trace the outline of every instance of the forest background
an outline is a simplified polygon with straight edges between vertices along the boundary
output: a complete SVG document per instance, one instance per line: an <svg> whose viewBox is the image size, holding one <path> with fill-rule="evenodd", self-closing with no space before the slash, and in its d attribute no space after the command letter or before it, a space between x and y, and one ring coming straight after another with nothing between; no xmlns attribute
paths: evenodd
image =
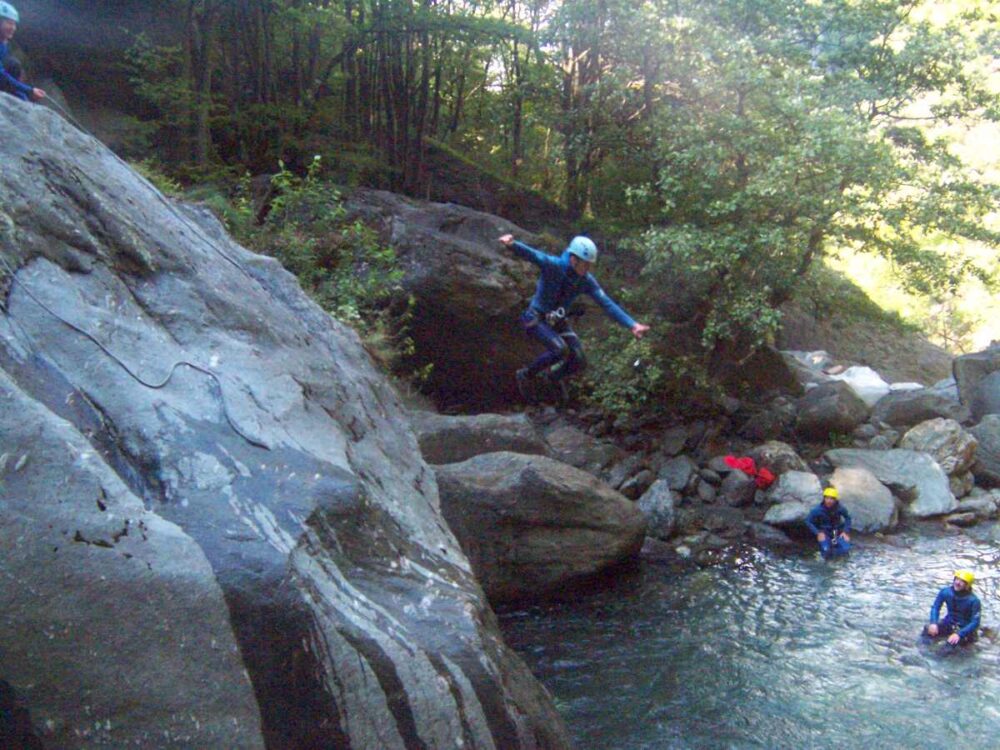
<svg viewBox="0 0 1000 750"><path fill-rule="evenodd" d="M38 25L87 39L96 65L67 70L79 97L113 102L129 116L118 148L178 191L208 184L229 199L224 214L243 241L281 256L329 308L350 319L380 314L382 296L398 279L391 252L355 224L332 247L321 238L339 227L339 196L330 184L377 186L420 197L434 196L441 153L562 210L573 231L594 233L635 277L621 296L638 316L693 331L704 353L772 341L784 303L806 297L817 310L855 303L830 268L852 277L874 300L955 353L982 348L997 336L1000 161L996 148L1000 110L1000 8L993 0L500 0L179 0L47 3L24 0L25 40ZM620 344L594 381L630 381L630 390L603 393L609 403L657 389L679 361L677 350L656 352L656 342ZM275 173L282 197L263 224L253 229L248 176ZM358 264L375 271L356 284ZM629 364L643 360L655 364L639 371ZM604 262L602 280L615 270Z"/></svg>

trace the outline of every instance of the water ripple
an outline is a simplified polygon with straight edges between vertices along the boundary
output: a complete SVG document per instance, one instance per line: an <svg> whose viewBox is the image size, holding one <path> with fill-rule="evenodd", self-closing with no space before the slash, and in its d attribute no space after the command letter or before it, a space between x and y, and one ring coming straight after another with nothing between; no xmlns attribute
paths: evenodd
<svg viewBox="0 0 1000 750"><path fill-rule="evenodd" d="M753 549L743 551L732 566L701 570L678 576L665 567L649 565L615 587L573 600L500 613L506 636L553 693L581 750L728 748L935 748L957 744L970 750L993 750L1000 735L1000 652L990 638L949 659L914 643L938 588L948 583L956 566L975 570L986 626L1000 613L997 568L1000 556L991 528L977 529L977 538L937 533L930 527L883 540L863 539L849 559L828 563L808 554L783 558Z"/></svg>

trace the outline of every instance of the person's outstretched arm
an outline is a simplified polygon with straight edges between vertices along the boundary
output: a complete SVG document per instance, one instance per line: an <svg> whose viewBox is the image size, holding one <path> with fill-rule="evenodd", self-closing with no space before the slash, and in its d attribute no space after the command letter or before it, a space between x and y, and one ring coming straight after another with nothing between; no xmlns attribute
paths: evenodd
<svg viewBox="0 0 1000 750"><path fill-rule="evenodd" d="M589 276L590 282L587 292L604 311L611 318L624 327L628 328L636 338L641 338L649 330L649 326L637 322L607 294L594 278Z"/></svg>
<svg viewBox="0 0 1000 750"><path fill-rule="evenodd" d="M508 233L498 238L498 241L506 247L512 250L515 255L524 260L531 262L540 267L553 264L558 260L555 257L534 248L526 244L514 239L513 235Z"/></svg>
<svg viewBox="0 0 1000 750"><path fill-rule="evenodd" d="M26 100L30 97L34 97L35 89L28 85L23 83L8 72L4 67L2 62L0 62L0 78L13 88L19 94L19 98ZM44 97L44 92L41 92L43 99ZM41 91L39 88L37 91Z"/></svg>

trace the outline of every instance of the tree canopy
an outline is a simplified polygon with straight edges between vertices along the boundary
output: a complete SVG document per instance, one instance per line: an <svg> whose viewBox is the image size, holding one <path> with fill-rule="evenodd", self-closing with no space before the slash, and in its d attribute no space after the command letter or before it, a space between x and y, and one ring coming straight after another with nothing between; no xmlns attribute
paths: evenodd
<svg viewBox="0 0 1000 750"><path fill-rule="evenodd" d="M174 162L205 170L225 166L270 171L279 160L304 168L316 153L345 176L422 196L429 182L426 154L433 143L463 154L478 165L560 201L572 219L601 226L641 255L648 313L663 312L665 288L692 298L682 317L696 325L706 349L737 339L751 345L767 339L777 324L776 308L793 293L802 276L832 248L850 248L889 257L912 288L944 298L970 275L995 283L996 264L974 262L962 243L999 247L997 171L971 169L954 151L955 129L998 120L997 9L982 0L560 0L170 0L184 24L183 44L171 47L139 38L131 54L135 83L155 111L156 141Z"/></svg>

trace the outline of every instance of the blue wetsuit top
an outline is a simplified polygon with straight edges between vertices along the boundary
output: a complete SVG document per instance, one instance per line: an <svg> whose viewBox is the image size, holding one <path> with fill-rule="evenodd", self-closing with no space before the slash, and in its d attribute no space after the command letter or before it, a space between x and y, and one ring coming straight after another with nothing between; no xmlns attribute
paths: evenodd
<svg viewBox="0 0 1000 750"><path fill-rule="evenodd" d="M829 534L835 531L850 533L851 529L851 518L849 513L839 502L828 509L822 502L811 510L806 519L806 524L813 534L818 534L822 532Z"/></svg>
<svg viewBox="0 0 1000 750"><path fill-rule="evenodd" d="M530 304L530 310L543 315L559 308L567 308L576 297L583 293L592 297L607 315L623 326L630 329L637 325L635 321L605 293L591 273L581 277L571 268L570 255L567 250L560 256L549 255L518 241L514 241L511 246L517 256L538 266L541 271L534 296Z"/></svg>
<svg viewBox="0 0 1000 750"><path fill-rule="evenodd" d="M0 79L14 89L15 93L14 95L28 102L33 88L21 82L8 73L4 67L3 62L8 52L9 43L0 43Z"/></svg>
<svg viewBox="0 0 1000 750"><path fill-rule="evenodd" d="M938 623L942 604L947 607L948 617L952 623L960 628L957 632L960 638L965 638L975 633L980 625L981 613L981 603L976 595L970 591L959 593L954 590L952 586L946 586L940 590L931 608L930 615L930 623Z"/></svg>

